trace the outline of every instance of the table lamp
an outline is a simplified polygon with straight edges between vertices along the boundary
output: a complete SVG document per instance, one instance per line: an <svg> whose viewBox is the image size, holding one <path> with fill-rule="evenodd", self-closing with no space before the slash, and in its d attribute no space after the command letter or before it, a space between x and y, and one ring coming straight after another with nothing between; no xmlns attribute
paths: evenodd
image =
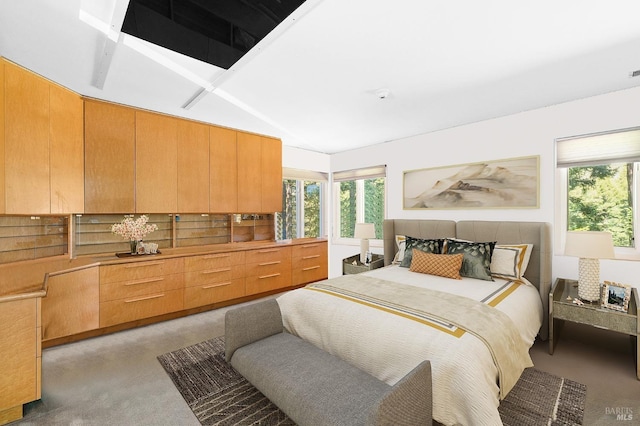
<svg viewBox="0 0 640 426"><path fill-rule="evenodd" d="M565 255L579 258L579 262L578 295L580 299L591 302L600 300L600 278L599 259L611 259L615 257L612 236L610 232L588 231L572 231L567 232L565 246Z"/></svg>
<svg viewBox="0 0 640 426"><path fill-rule="evenodd" d="M366 255L369 250L369 238L375 238L375 225L372 223L356 223L354 233L354 238L357 238L361 239L360 250L360 262L364 264L366 261Z"/></svg>

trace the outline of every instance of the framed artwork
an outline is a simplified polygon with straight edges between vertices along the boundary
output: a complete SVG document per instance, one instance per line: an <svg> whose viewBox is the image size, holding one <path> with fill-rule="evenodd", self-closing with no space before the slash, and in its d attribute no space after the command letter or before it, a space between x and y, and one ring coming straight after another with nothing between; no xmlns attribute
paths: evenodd
<svg viewBox="0 0 640 426"><path fill-rule="evenodd" d="M631 292L631 287L626 284L622 284L608 281L604 281L602 292L602 298L601 303L603 307L620 311L627 313Z"/></svg>
<svg viewBox="0 0 640 426"><path fill-rule="evenodd" d="M403 209L472 209L495 208L539 208L539 156L524 157L415 170L405 171L403 177Z"/></svg>

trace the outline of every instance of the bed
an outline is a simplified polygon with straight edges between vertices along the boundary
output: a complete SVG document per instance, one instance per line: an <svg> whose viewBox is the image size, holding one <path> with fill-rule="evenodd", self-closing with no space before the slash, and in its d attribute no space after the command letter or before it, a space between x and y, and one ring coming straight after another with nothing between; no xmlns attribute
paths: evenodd
<svg viewBox="0 0 640 426"><path fill-rule="evenodd" d="M501 424L497 407L525 368L532 366L528 351L537 335L543 339L547 339L548 297L551 281L550 224L534 222L452 221L436 220L384 220L384 243L385 267L362 274L332 278L287 293L277 298L287 330L392 385L424 359L431 360L433 373L433 418L441 424ZM453 252L458 247L479 247L490 243L494 254L519 245L528 245L528 265L523 275L515 277L479 279L466 276L456 279L425 273L416 266L424 259L450 264L468 256ZM401 236L411 237L412 252L416 258L403 266L392 263L400 247L398 242ZM425 255L429 250L414 243L444 244L446 239L452 253L444 256Z"/></svg>

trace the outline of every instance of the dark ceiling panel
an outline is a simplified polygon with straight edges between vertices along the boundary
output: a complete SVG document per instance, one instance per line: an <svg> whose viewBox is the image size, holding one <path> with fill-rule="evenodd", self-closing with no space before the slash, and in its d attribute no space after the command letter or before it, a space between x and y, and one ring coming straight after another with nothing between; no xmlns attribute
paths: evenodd
<svg viewBox="0 0 640 426"><path fill-rule="evenodd" d="M218 1L204 0L131 0L124 21L122 31L150 42L226 69L232 65L246 53L304 2L304 0L231 0Z"/></svg>

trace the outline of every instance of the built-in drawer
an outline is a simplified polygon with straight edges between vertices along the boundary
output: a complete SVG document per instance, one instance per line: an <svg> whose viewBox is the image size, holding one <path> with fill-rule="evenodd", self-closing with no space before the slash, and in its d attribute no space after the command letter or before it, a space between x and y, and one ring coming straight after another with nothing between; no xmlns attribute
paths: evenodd
<svg viewBox="0 0 640 426"><path fill-rule="evenodd" d="M284 270L291 270L291 260L287 258L280 260L274 260L257 263L247 264L245 273L247 277L254 276L258 276L269 275L281 272Z"/></svg>
<svg viewBox="0 0 640 426"><path fill-rule="evenodd" d="M317 258L327 258L327 242L318 242L316 243L301 244L293 247L292 254L292 261L307 260Z"/></svg>
<svg viewBox="0 0 640 426"><path fill-rule="evenodd" d="M245 275L245 265L228 265L226 266L217 266L201 270L185 272L185 286L189 287L229 281L234 279L243 278Z"/></svg>
<svg viewBox="0 0 640 426"><path fill-rule="evenodd" d="M321 280L326 279L328 276L326 259L323 261L318 261L312 262L306 261L302 261L292 267L292 285L299 285Z"/></svg>
<svg viewBox="0 0 640 426"><path fill-rule="evenodd" d="M184 259L184 267L186 272L195 271L214 269L234 265L241 265L245 263L245 252L241 251L236 252L229 252L203 255L199 256L191 256Z"/></svg>
<svg viewBox="0 0 640 426"><path fill-rule="evenodd" d="M246 264L261 263L276 261L278 260L283 261L291 261L291 247L270 247L272 248L267 248L247 251L245 259Z"/></svg>
<svg viewBox="0 0 640 426"><path fill-rule="evenodd" d="M179 273L183 272L183 258L178 258L174 259L169 259L147 260L115 265L100 266L100 284L112 282L135 280L144 278L155 277Z"/></svg>
<svg viewBox="0 0 640 426"><path fill-rule="evenodd" d="M231 280L199 285L195 286L186 287L184 294L184 308L187 309L208 305L238 298L245 296L245 278L230 279Z"/></svg>
<svg viewBox="0 0 640 426"><path fill-rule="evenodd" d="M135 297L131 297L100 303L100 327L105 327L160 315L172 312L183 310L184 289L166 291Z"/></svg>
<svg viewBox="0 0 640 426"><path fill-rule="evenodd" d="M291 268L285 268L275 272L254 276L247 276L246 281L246 295L256 294L288 287L291 286Z"/></svg>
<svg viewBox="0 0 640 426"><path fill-rule="evenodd" d="M100 302L104 302L112 300L137 297L149 294L153 294L184 288L184 274L179 273L162 276L156 276L134 279L125 281L101 283L100 288Z"/></svg>

